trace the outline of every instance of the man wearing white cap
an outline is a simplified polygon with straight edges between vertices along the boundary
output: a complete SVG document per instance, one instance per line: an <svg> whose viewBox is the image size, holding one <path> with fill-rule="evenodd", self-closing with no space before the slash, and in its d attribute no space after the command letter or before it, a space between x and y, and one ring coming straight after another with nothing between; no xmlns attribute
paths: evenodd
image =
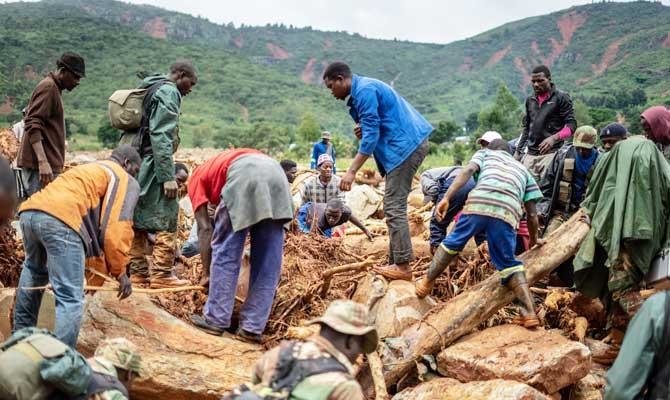
<svg viewBox="0 0 670 400"><path fill-rule="evenodd" d="M333 160L330 155L324 153L319 156L317 164L317 170L318 174L305 180L303 188L301 192L302 196L302 205L308 202L319 203L327 203L332 199L336 198L344 201L344 196L340 189L340 178L334 174L335 165Z"/></svg>
<svg viewBox="0 0 670 400"><path fill-rule="evenodd" d="M336 173L335 162L335 151L334 147L331 142L331 133L328 131L323 131L321 135L322 141L314 144L310 166L311 169L314 169L318 167L318 161L321 155L325 154L329 156L333 163L333 173Z"/></svg>
<svg viewBox="0 0 670 400"><path fill-rule="evenodd" d="M502 137L498 132L494 131L488 131L483 134L481 138L478 139L476 143L483 149L488 147L489 143L496 139L502 139Z"/></svg>

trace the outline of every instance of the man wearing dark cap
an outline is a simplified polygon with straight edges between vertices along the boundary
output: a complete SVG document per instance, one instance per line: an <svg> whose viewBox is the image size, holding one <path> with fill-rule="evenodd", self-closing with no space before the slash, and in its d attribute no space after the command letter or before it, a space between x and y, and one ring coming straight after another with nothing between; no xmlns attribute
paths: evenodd
<svg viewBox="0 0 670 400"><path fill-rule="evenodd" d="M622 124L616 123L611 123L603 128L600 132L599 136L603 146L603 150L607 152L611 150L615 144L622 140L624 140L628 137L628 133L626 128Z"/></svg>
<svg viewBox="0 0 670 400"><path fill-rule="evenodd" d="M62 90L71 91L78 86L81 78L85 76L85 63L82 57L74 53L65 52L57 62L57 71L49 73L35 88L25 114L25 130L17 160L18 167L22 168L22 178L26 197L30 196L47 185L61 173L64 165L65 151L65 122L62 98Z"/></svg>

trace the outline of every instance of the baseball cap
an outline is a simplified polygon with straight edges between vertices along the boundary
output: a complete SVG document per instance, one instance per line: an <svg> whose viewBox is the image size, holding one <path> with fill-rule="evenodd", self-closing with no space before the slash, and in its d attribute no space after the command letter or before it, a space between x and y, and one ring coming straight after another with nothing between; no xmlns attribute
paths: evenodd
<svg viewBox="0 0 670 400"><path fill-rule="evenodd" d="M597 137L597 133L596 129L589 125L579 126L575 132L573 141L573 145L576 147L591 149L595 146Z"/></svg>
<svg viewBox="0 0 670 400"><path fill-rule="evenodd" d="M624 137L628 135L627 129L621 124L617 123L611 123L604 127L600 132L600 139L606 138L615 137Z"/></svg>
<svg viewBox="0 0 670 400"><path fill-rule="evenodd" d="M478 139L476 143L479 144L483 141L490 143L494 140L497 139L502 139L502 137L498 132L494 131L487 131Z"/></svg>
<svg viewBox="0 0 670 400"><path fill-rule="evenodd" d="M321 135L321 138L324 139L330 139L331 137L331 133L328 131L323 131Z"/></svg>

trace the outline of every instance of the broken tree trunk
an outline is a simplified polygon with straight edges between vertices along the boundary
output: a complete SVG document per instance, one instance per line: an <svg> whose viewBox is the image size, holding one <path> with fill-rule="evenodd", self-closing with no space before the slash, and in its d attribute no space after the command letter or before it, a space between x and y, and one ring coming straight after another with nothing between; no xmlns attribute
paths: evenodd
<svg viewBox="0 0 670 400"><path fill-rule="evenodd" d="M421 321L404 330L401 337L402 351L394 352L393 359L383 359L383 364L387 367L384 374L387 386L392 385L408 373L423 355L434 354L468 333L493 315L502 307L514 300L514 293L501 285L498 275L494 274L489 278L445 303L437 306ZM530 250L519 257L525 262L527 279L532 284L548 274L569 258L575 254L589 230L588 225L578 220L584 214L580 211L574 215L557 230L548 236L544 246ZM363 382L368 386L371 382L369 376L365 376Z"/></svg>
<svg viewBox="0 0 670 400"><path fill-rule="evenodd" d="M261 347L228 338L209 335L178 319L152 303L150 298L143 294L134 294L126 300L118 301L114 292L100 292L88 299L77 348L88 356L92 355L100 342L106 338L125 337L137 346L142 357L142 376L134 381L131 391L132 398L148 400L169 399L175 400L198 399L219 399L224 392L242 383L249 381L254 364L262 353Z"/></svg>

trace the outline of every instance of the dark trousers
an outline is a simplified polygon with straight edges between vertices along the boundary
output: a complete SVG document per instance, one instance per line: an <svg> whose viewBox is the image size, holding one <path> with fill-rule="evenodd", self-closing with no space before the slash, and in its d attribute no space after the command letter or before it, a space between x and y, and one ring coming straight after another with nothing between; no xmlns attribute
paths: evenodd
<svg viewBox="0 0 670 400"><path fill-rule="evenodd" d="M386 175L385 194L383 207L390 238L389 245L389 264L396 264L411 262L414 258L412 246L407 213L407 201L411 188L413 178L424 159L428 151L429 146L427 140L420 144L417 148L403 163Z"/></svg>
<svg viewBox="0 0 670 400"><path fill-rule="evenodd" d="M240 311L240 328L252 333L262 334L268 321L281 272L284 235L283 222L269 219L260 222L248 228L235 232L232 226L227 208L222 203L217 210L214 222L214 231L212 239L212 260L209 293L208 299L204 307L204 315L208 323L223 329L230 327L246 237L250 234L250 277L248 295Z"/></svg>

